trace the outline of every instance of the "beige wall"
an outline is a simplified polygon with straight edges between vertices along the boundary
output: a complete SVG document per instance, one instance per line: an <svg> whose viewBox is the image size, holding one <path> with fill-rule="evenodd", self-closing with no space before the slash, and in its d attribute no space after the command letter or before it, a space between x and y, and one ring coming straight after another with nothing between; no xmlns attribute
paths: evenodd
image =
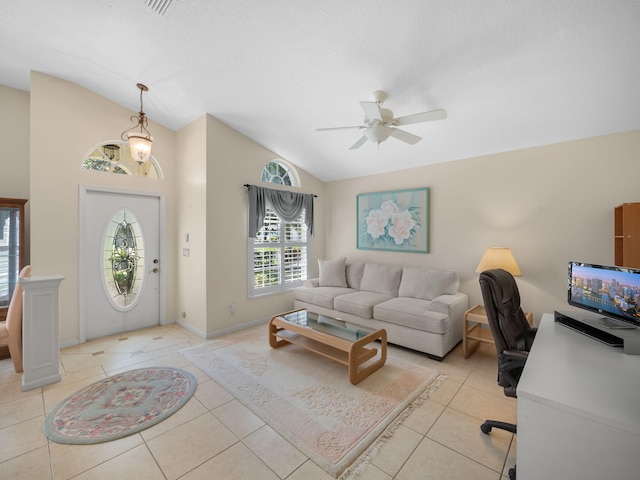
<svg viewBox="0 0 640 480"><path fill-rule="evenodd" d="M119 138L121 132L130 127L129 117L135 113L74 84L33 71L31 79L30 124L30 195L31 217L31 259L33 276L59 274L65 277L60 289L60 335L63 346L79 339L79 314L78 281L79 261L78 198L79 184L126 190L164 192L167 196L167 233L176 231L176 214L173 206L175 174L175 132L150 122L149 128L154 136L153 154L160 164L167 180L160 180L82 170L81 166L85 155L98 143ZM175 319L176 286L175 275L168 274L167 279L166 314L168 319ZM166 257L163 268L175 273L175 256L169 255L176 251L175 237L168 235L166 241Z"/></svg>
<svg viewBox="0 0 640 480"><path fill-rule="evenodd" d="M261 173L266 163L279 157L274 153L237 132L212 117L207 116L207 210L207 298L207 331L211 333L229 330L248 322L268 318L273 314L293 307L293 298L291 293L248 299L247 193L244 184L260 184ZM319 227L317 236L312 238L310 248L312 265L317 265L317 259L324 254L324 236L323 232L324 216L323 202L324 184L299 168L301 184L300 192L320 195L315 204L316 223ZM230 308L233 303L236 312L231 314Z"/></svg>
<svg viewBox="0 0 640 480"><path fill-rule="evenodd" d="M177 173L177 229L173 234L177 241L178 283L177 322L200 335L209 336L236 329L292 307L292 294L272 295L252 299L248 299L247 210L245 183L259 183L263 167L277 155L208 115L204 115L177 133L177 147L181 165ZM299 169L303 192L321 194L325 185ZM316 264L324 249L323 238L321 233L311 241L312 262ZM317 202L318 225L324 223L322 206ZM188 258L181 253L185 248L189 250Z"/></svg>
<svg viewBox="0 0 640 480"><path fill-rule="evenodd" d="M292 294L272 295L252 299L248 299L247 210L245 183L259 183L263 167L277 155L208 115L204 115L177 133L177 144L180 166L177 176L177 228L174 233L177 243L178 283L177 322L200 335L213 336L267 318L273 313L290 309L293 303ZM302 192L322 194L324 184L300 169ZM319 235L311 241L312 262L316 264L324 249L323 236ZM324 223L322 206L318 202L317 213L319 226ZM183 256L183 249L189 249L189 257Z"/></svg>
<svg viewBox="0 0 640 480"><path fill-rule="evenodd" d="M523 273L517 280L525 309L533 311L537 319L544 312L567 308L566 289L567 261L574 260L613 264L613 208L621 203L640 201L638 182L640 175L640 131L624 133L469 159L326 184L327 205L326 256L331 259L340 256L389 264L428 266L456 270L461 276L461 290L469 294L471 304L482 303L475 269L485 249L490 246L506 246L511 248ZM430 187L430 254L418 254L368 251L355 249L356 194L416 187Z"/></svg>
<svg viewBox="0 0 640 480"><path fill-rule="evenodd" d="M0 157L0 198L14 198L29 199L29 107L30 101L29 92L15 89L0 85L0 142L3 151ZM28 202L25 207L25 263L29 263L29 245L30 231L29 227L30 215L30 205Z"/></svg>
<svg viewBox="0 0 640 480"><path fill-rule="evenodd" d="M29 198L29 93L24 91L11 88L0 85L0 142L3 146L1 158L2 166L0 177L0 197L13 198Z"/></svg>
<svg viewBox="0 0 640 480"><path fill-rule="evenodd" d="M178 273L177 285L178 291L177 319L180 324L203 337L207 331L207 297L206 286L207 279L206 262L207 256L206 231L207 165L207 143L206 116L203 116L177 132L177 148L180 166L176 171L177 186L176 191L177 228L168 234L176 239L177 251L171 253L177 257ZM182 256L183 249L189 249L189 256ZM188 233L189 238L188 243L185 237Z"/></svg>

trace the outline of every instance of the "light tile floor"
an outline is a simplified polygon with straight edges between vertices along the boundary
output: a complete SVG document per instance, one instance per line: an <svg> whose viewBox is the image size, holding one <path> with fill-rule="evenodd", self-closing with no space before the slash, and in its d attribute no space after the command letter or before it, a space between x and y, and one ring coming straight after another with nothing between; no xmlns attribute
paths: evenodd
<svg viewBox="0 0 640 480"><path fill-rule="evenodd" d="M0 479L180 479L329 480L333 478L264 423L223 388L179 354L180 350L206 341L175 324L89 342L61 351L62 382L25 392L21 392L21 376L14 372L10 359L0 360ZM359 477L368 480L483 479L504 480L508 470L515 462L515 436L495 429L490 435L483 435L478 427L486 417L516 422L516 399L506 398L496 383L497 360L493 346L483 345L468 359L464 359L460 345L441 362L432 361L418 352L390 346L389 353L441 371L447 378L433 395L403 423ZM48 441L42 430L43 418L57 403L84 386L121 371L146 365L176 366L192 372L200 382L195 395L181 410L156 426L116 441L92 445L63 445Z"/></svg>

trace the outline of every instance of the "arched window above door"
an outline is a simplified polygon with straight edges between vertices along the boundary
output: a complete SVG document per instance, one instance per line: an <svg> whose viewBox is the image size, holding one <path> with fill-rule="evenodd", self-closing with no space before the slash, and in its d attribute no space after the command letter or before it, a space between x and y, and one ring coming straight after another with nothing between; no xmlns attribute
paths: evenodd
<svg viewBox="0 0 640 480"><path fill-rule="evenodd" d="M156 159L152 156L147 161L140 165L131 157L129 143L121 140L114 140L101 143L95 146L85 155L82 165L82 169L117 174L138 176L159 179L163 178L161 169Z"/></svg>

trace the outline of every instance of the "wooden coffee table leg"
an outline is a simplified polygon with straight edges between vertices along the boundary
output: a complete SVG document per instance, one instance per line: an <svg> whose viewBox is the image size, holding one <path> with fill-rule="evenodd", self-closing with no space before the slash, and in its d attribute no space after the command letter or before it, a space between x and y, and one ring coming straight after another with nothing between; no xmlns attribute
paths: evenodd
<svg viewBox="0 0 640 480"><path fill-rule="evenodd" d="M276 317L272 317L269 323L269 345L273 348L277 348L291 343L283 339L278 339L277 336L278 331L284 330L273 323Z"/></svg>
<svg viewBox="0 0 640 480"><path fill-rule="evenodd" d="M383 366L386 360L387 350L387 337L386 330L382 329L374 332L354 342L349 353L348 370L350 382L355 385L363 380ZM377 340L380 340L380 352L379 357L376 361L365 367L358 368L364 363L374 357L377 352L376 348L367 348L366 346Z"/></svg>

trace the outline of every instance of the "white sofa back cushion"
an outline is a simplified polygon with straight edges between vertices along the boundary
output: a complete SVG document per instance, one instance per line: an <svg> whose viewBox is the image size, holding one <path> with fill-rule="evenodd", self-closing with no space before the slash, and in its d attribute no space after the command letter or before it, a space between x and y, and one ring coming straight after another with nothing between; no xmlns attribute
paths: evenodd
<svg viewBox="0 0 640 480"><path fill-rule="evenodd" d="M360 291L367 291L380 294L393 296L394 297L398 295L398 289L402 273L402 267L389 266L367 263L364 268L362 279L360 286Z"/></svg>
<svg viewBox="0 0 640 480"><path fill-rule="evenodd" d="M365 263L351 263L346 265L346 271L347 283L348 287L358 290L360 290L360 287L364 269Z"/></svg>
<svg viewBox="0 0 640 480"><path fill-rule="evenodd" d="M319 286L324 287L347 287L346 274L346 258L342 257L334 260L318 260L319 266Z"/></svg>
<svg viewBox="0 0 640 480"><path fill-rule="evenodd" d="M410 297L428 300L432 300L441 295L446 294L454 294L458 291L459 283L459 279L457 273L453 271L433 270L417 267L405 267L402 272L402 276L398 292L398 297Z"/></svg>

